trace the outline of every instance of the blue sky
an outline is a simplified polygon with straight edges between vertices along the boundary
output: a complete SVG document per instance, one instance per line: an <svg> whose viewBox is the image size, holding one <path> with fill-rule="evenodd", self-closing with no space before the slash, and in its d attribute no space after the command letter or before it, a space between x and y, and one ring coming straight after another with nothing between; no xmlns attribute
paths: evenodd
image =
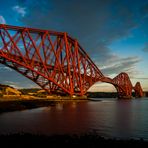
<svg viewBox="0 0 148 148"><path fill-rule="evenodd" d="M0 23L5 23L11 25L33 27L68 32L73 38L77 38L82 46L101 70L104 75L108 76L113 77L123 71L128 73L134 85L136 81L140 81L144 90L148 90L148 30L148 0L79 0L44 0L40 1L34 0L1 0L0 11ZM0 64L0 83L11 85L17 87L37 87L34 83L13 71ZM101 84L97 84L92 87L92 89L98 90L102 91L102 89L107 91L111 90L111 92L114 88L107 84L103 83ZM11 71L11 75L9 72L7 71Z"/></svg>

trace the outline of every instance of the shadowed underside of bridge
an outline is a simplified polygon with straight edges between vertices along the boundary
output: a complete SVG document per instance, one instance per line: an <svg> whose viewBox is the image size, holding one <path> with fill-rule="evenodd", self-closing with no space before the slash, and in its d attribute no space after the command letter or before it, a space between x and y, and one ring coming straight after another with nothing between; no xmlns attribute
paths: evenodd
<svg viewBox="0 0 148 148"><path fill-rule="evenodd" d="M84 95L91 86L95 83L99 81L103 82L110 83L115 86L118 93L118 97L131 97L132 93L132 90L135 90L136 97L143 97L143 92L141 86L139 82L133 88L131 81L126 73L120 73L119 75L112 79L105 77L95 64L93 62L88 55L80 45L77 40L72 38L65 33L37 29L20 27L6 25L0 24L0 63L5 65L15 70L33 81L49 93L54 92L62 91L71 95Z"/></svg>

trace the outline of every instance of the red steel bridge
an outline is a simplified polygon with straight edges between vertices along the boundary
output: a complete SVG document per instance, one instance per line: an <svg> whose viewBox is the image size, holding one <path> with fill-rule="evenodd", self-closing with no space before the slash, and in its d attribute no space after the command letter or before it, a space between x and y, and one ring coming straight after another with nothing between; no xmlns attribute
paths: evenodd
<svg viewBox="0 0 148 148"><path fill-rule="evenodd" d="M135 92L136 97L143 97L143 92L140 84L138 81L134 87L130 80L128 75L124 71L112 79L105 76L102 73L99 69L94 63L76 39L71 38L67 33L36 29L32 28L20 27L12 26L8 25L0 24L0 63L5 65L13 69L33 81L49 93L59 91L61 91L70 95L79 95L83 96L92 85L97 82L104 82L112 84L116 88L119 98L125 97L126 98L131 98L133 89Z"/></svg>

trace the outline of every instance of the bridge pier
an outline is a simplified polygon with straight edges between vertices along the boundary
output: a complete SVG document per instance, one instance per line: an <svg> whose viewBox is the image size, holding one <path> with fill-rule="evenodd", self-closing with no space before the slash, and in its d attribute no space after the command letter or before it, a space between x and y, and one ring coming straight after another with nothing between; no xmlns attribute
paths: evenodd
<svg viewBox="0 0 148 148"><path fill-rule="evenodd" d="M132 99L133 97L129 95L125 96L118 96L118 99Z"/></svg>
<svg viewBox="0 0 148 148"><path fill-rule="evenodd" d="M132 99L133 98L132 95L132 89L121 89L117 88L118 98L119 99Z"/></svg>

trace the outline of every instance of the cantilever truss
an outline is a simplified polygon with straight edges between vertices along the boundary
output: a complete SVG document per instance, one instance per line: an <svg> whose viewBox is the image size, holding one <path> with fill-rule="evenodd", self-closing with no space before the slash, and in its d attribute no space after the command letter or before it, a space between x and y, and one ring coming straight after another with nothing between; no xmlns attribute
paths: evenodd
<svg viewBox="0 0 148 148"><path fill-rule="evenodd" d="M0 63L4 64L20 73L33 81L48 92L59 91L63 91L71 95L75 94L80 95L84 95L87 91L94 83L98 81L102 81L113 84L116 88L120 96L131 96L132 85L127 74L126 73L122 73L113 79L109 79L104 76L98 68L93 62L88 55L80 45L78 41L72 38L65 33L37 29L20 27L6 25L0 24ZM138 87L135 87L139 96L139 89L142 90L141 86L139 84Z"/></svg>

